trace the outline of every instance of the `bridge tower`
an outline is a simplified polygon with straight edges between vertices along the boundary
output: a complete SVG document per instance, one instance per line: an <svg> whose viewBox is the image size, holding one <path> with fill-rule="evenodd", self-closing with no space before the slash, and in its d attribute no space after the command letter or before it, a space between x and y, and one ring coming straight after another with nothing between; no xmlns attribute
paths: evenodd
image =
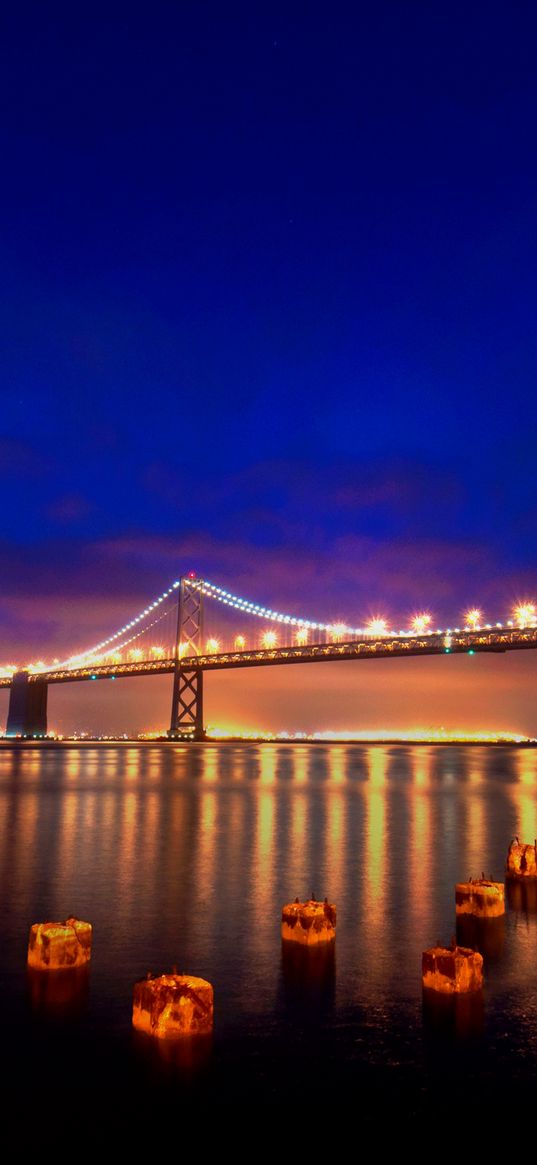
<svg viewBox="0 0 537 1165"><path fill-rule="evenodd" d="M28 671L21 671L13 674L10 690L6 737L23 737L27 738L44 737L47 733L47 700L48 686L46 680L35 678L30 679Z"/></svg>
<svg viewBox="0 0 537 1165"><path fill-rule="evenodd" d="M180 579L177 630L175 649L175 665L172 702L171 721L168 736L173 739L204 740L203 715L203 670L191 664L183 666L182 660L194 657L202 654L203 640L203 582L190 575Z"/></svg>

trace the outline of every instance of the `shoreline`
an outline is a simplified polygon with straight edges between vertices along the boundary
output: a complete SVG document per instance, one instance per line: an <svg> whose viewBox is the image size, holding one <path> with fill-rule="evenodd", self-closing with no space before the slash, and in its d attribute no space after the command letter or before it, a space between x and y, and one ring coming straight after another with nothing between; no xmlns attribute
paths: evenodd
<svg viewBox="0 0 537 1165"><path fill-rule="evenodd" d="M530 739L514 741L506 739L486 741L458 739L446 740L428 740L407 738L388 740L373 737L365 739L342 738L321 740L315 739L271 739L263 737L249 738L237 737L215 738L211 737L203 741L181 740L170 740L165 737L148 740L135 737L110 738L60 739L42 739L0 738L0 749L22 749L106 747L130 747L134 746L151 747L165 745L171 747L205 747L209 745L241 745L314 746L318 747L340 745L399 747L474 747L497 748L503 747L524 748L537 748L537 740Z"/></svg>

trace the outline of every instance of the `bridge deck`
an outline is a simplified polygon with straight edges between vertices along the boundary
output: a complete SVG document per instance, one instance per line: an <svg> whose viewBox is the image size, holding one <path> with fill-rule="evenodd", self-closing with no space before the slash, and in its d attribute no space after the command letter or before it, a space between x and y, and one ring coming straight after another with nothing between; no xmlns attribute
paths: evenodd
<svg viewBox="0 0 537 1165"><path fill-rule="evenodd" d="M537 648L537 627L522 629L508 628L436 635L384 638L376 641L364 640L336 643L332 642L270 649L254 649L186 657L181 662L183 670L202 670L206 672L265 666L278 666L292 664L426 656L467 653L468 651L502 653L507 651ZM59 668L30 674L30 682L64 683L173 673L176 666L175 658L123 663L85 664L75 668ZM11 687L11 677L0 677L0 687Z"/></svg>

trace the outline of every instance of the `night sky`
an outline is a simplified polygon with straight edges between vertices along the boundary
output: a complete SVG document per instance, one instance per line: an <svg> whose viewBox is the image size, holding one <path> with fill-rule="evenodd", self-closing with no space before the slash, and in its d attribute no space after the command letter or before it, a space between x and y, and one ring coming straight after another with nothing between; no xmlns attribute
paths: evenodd
<svg viewBox="0 0 537 1165"><path fill-rule="evenodd" d="M258 602L307 617L360 623L380 611L402 626L409 614L426 606L440 626L455 625L468 605L478 604L491 620L506 618L517 599L537 597L535 440L537 348L535 321L537 254L537 12L531 3L228 4L180 2L142 8L23 4L3 13L1 82L2 216L0 471L3 485L0 615L4 661L47 658L91 646L190 568ZM209 721L279 728L388 727L415 724L494 726L537 733L537 666L531 653L521 657L286 669L221 678L210 689ZM135 681L120 686L113 702L106 684L53 691L51 726L130 729L167 726L170 683Z"/></svg>

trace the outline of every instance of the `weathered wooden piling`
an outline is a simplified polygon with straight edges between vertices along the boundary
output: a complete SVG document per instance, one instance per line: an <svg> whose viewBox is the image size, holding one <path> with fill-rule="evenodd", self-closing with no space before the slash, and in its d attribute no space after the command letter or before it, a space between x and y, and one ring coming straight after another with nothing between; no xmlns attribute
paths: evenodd
<svg viewBox="0 0 537 1165"><path fill-rule="evenodd" d="M507 854L506 869L506 877L510 879L523 880L528 880L537 879L537 839L531 844L519 842L518 836L511 841Z"/></svg>
<svg viewBox="0 0 537 1165"><path fill-rule="evenodd" d="M325 898L324 902L318 901L313 897L302 904L297 897L294 903L284 905L282 909L281 936L283 940L310 946L334 941L336 936L336 906L332 904Z"/></svg>
<svg viewBox="0 0 537 1165"><path fill-rule="evenodd" d="M455 888L456 908L456 916L468 914L481 919L497 918L505 913L505 890L504 883L496 882L483 877L476 879L471 879L467 882L458 883Z"/></svg>
<svg viewBox="0 0 537 1165"><path fill-rule="evenodd" d="M450 948L437 946L424 951L422 957L422 987L447 994L464 993L479 990L483 984L483 959L480 953L469 948L454 945Z"/></svg>
<svg viewBox="0 0 537 1165"><path fill-rule="evenodd" d="M150 976L136 983L134 987L132 1021L134 1028L161 1039L210 1034L213 1027L213 987L208 981L191 975L178 974L174 972L154 978Z"/></svg>

